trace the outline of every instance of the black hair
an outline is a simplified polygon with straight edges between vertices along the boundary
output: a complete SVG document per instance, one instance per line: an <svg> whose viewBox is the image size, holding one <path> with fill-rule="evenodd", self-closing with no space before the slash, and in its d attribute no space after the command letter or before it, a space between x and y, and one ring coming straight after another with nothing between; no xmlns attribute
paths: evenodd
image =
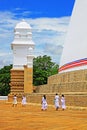
<svg viewBox="0 0 87 130"><path fill-rule="evenodd" d="M46 99L46 95L43 95L44 99Z"/></svg>
<svg viewBox="0 0 87 130"><path fill-rule="evenodd" d="M63 93L62 96L63 97L64 97Z"/></svg>

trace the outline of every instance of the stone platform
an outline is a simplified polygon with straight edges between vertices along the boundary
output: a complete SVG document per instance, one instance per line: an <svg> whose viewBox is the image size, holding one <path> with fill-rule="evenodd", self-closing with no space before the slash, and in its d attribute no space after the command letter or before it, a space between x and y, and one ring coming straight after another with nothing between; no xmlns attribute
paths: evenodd
<svg viewBox="0 0 87 130"><path fill-rule="evenodd" d="M35 91L29 94L29 93L26 94L27 100L30 103L41 103L41 99L44 93L45 95L46 93L48 104L49 104L53 105L54 103L54 97L57 92L61 98L62 93L63 95L64 93L66 101L66 105L69 107L79 107L79 108L83 107L83 109L87 108L87 70L79 70L81 71L76 71L64 73L59 74L51 76L48 79L48 83L44 85L38 86L35 87ZM18 101L21 101L22 97L22 96L21 92L20 95L18 92L17 96L18 94ZM9 101L13 101L12 100L13 95L10 95Z"/></svg>
<svg viewBox="0 0 87 130"><path fill-rule="evenodd" d="M48 97L48 102L51 104L53 104L53 101L55 93L57 93L61 96L63 94L65 95L66 101L67 106L72 106L87 107L87 70L77 70L79 71L74 71L70 72L62 73L51 76L48 79L48 83L45 85L37 86L36 89L36 93L38 93L36 97L32 97L32 96L31 94L30 99L34 102L37 100L33 100L35 99L40 97L38 96L42 94L40 93L45 93ZM40 100L39 98L38 100L37 103ZM33 96L35 96L34 94Z"/></svg>

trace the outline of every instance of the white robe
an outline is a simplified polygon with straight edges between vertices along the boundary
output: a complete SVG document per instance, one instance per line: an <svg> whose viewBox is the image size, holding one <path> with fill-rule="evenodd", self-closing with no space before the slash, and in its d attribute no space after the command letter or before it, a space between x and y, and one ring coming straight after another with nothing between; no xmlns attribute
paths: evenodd
<svg viewBox="0 0 87 130"><path fill-rule="evenodd" d="M17 103L17 97L15 95L13 98L13 104L16 105Z"/></svg>
<svg viewBox="0 0 87 130"><path fill-rule="evenodd" d="M59 105L59 96L57 94L54 99L55 107L57 108L61 107Z"/></svg>
<svg viewBox="0 0 87 130"><path fill-rule="evenodd" d="M26 105L26 97L22 97L22 105Z"/></svg>
<svg viewBox="0 0 87 130"><path fill-rule="evenodd" d="M42 110L46 110L48 105L47 104L46 98L45 100L43 96L42 98Z"/></svg>
<svg viewBox="0 0 87 130"><path fill-rule="evenodd" d="M65 98L63 96L61 99L61 105L62 109L66 109L65 100Z"/></svg>

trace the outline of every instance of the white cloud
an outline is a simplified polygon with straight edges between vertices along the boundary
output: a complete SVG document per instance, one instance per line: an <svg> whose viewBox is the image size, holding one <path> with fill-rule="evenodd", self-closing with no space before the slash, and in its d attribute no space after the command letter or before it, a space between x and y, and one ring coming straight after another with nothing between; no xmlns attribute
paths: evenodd
<svg viewBox="0 0 87 130"><path fill-rule="evenodd" d="M65 17L61 18L42 18L32 19L34 20L30 19L28 20L30 24L33 24L35 30L36 29L39 31L41 31L45 29L46 30L51 30L60 32L63 31L61 32L66 32L67 26L69 21L69 17Z"/></svg>
<svg viewBox="0 0 87 130"><path fill-rule="evenodd" d="M63 17L61 18L38 18L34 19L28 18L24 19L32 26L33 38L33 39L35 43L35 56L43 55L47 55L51 56L53 61L57 63L59 63L61 55L64 42L67 31L68 26L70 17ZM16 17L16 14L6 11L8 12L0 12L0 46L0 62L2 65L0 66L3 66L11 63L12 61L12 51L10 45L11 47L11 42L13 41L14 29L15 25L20 21L20 19ZM26 13L30 13L28 12L23 12ZM17 10L19 10L18 8ZM3 60L2 58L3 56Z"/></svg>
<svg viewBox="0 0 87 130"><path fill-rule="evenodd" d="M13 59L12 54L11 52L5 52L1 53L0 51L0 68L4 67L6 65L12 64L13 63Z"/></svg>

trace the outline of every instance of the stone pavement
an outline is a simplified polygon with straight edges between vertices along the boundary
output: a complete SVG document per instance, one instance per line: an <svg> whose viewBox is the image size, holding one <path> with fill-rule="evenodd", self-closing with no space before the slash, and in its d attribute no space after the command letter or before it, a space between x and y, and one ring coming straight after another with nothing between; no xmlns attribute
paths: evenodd
<svg viewBox="0 0 87 130"><path fill-rule="evenodd" d="M12 105L11 103L7 103L7 101L0 101L0 130L87 130L87 110L79 110L67 109L64 111L63 111L60 109L57 111L56 112L54 106L48 106L48 110L46 111L41 111L41 106L36 104L28 104L24 107L22 107L20 103L19 103L17 107L12 107Z"/></svg>

